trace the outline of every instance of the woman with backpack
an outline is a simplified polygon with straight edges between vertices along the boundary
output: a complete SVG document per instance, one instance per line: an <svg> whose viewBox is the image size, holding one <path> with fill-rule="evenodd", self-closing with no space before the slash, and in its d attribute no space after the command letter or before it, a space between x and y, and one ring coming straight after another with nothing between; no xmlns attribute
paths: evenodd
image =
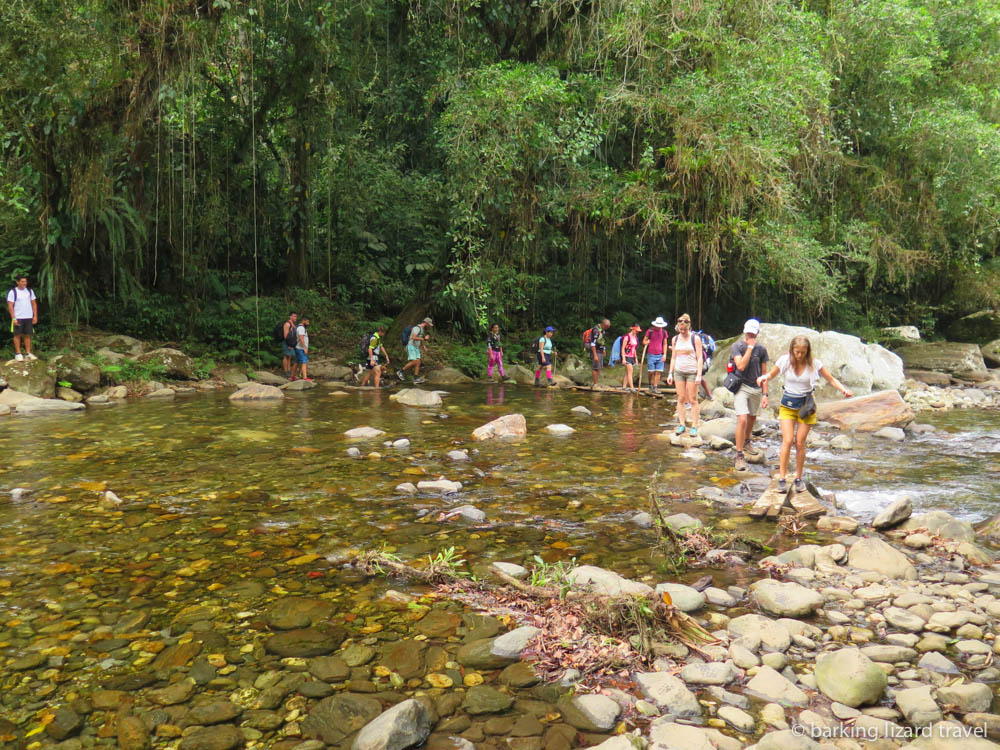
<svg viewBox="0 0 1000 750"><path fill-rule="evenodd" d="M677 418L678 424L674 433L681 436L686 430L686 411L690 410L690 437L698 436L697 428L700 415L698 392L702 378L703 358L703 346L700 336L692 334L690 315L684 314L678 318L676 326L678 333L674 338L671 347L671 356L668 374L668 385L675 385L677 400Z"/></svg>
<svg viewBox="0 0 1000 750"><path fill-rule="evenodd" d="M633 376L633 370L637 363L639 335L641 331L641 327L638 323L634 323L626 334L623 335L621 345L621 352L622 360L625 366L625 373L622 386L624 390L631 392L635 391Z"/></svg>
<svg viewBox="0 0 1000 750"><path fill-rule="evenodd" d="M499 366L499 377L502 381L506 376L502 362L503 354L499 324L494 323L490 328L487 339L487 352L488 356L487 377L489 379L493 377L493 371L495 366Z"/></svg>
<svg viewBox="0 0 1000 750"><path fill-rule="evenodd" d="M788 352L779 357L772 369L758 378L757 382L760 386L780 373L784 376L783 391L779 412L782 441L779 457L779 472L778 491L784 493L788 488L786 477L792 442L796 447L796 472L794 480L794 490L801 493L807 489L802 477L806 453L807 437L811 428L817 421L813 392L820 376L849 399L854 394L841 384L818 359L813 359L810 340L804 336L796 336L790 342Z"/></svg>
<svg viewBox="0 0 1000 750"><path fill-rule="evenodd" d="M548 388L553 386L552 371L552 363L553 349L552 336L555 330L551 325L545 328L543 335L536 343L538 367L535 374L535 386L537 387L541 385L540 377L543 369L545 370Z"/></svg>

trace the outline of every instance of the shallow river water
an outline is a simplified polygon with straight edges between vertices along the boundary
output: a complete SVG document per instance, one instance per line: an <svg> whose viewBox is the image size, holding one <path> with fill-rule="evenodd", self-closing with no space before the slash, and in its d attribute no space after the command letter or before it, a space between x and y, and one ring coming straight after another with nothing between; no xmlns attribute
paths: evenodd
<svg viewBox="0 0 1000 750"><path fill-rule="evenodd" d="M387 588L407 589L401 581L370 580L340 564L355 551L384 547L408 561L452 546L471 565L492 560L526 563L534 557L596 564L650 582L674 579L656 549L656 533L628 522L637 511L647 511L650 476L657 470L669 512L686 512L767 540L772 525L749 520L740 509L719 510L693 495L698 487L715 486L731 492L742 480L731 471L731 455L708 452L708 460L694 464L656 434L672 422L672 401L497 385L451 388L442 409L400 407L384 393L353 391L335 396L327 387L290 395L281 404L235 405L223 393L143 401L56 418L10 419L0 434L0 489L24 488L31 493L0 501L0 715L24 732L51 701L72 698L78 688L130 674L150 664L182 626L222 622L219 648L234 669L241 661L241 629L252 613L285 594L308 594L333 602L344 622L385 639L399 618L375 603ZM956 412L920 416L939 430L898 444L859 436L851 453L813 448L808 477L858 516L869 516L901 493L912 496L916 511L941 508L973 521L987 517L1000 507L1000 413ZM489 420L514 411L526 415L530 435L516 443L472 443L471 430ZM441 476L464 483L461 493L399 495L396 484ZM442 518L441 511L470 503L488 514L481 527ZM386 430L377 441L350 442L343 432L363 424ZM745 571L712 571L718 584L747 582ZM559 421L577 429L568 437L547 436L540 428ZM454 462L445 455L454 448L469 449L471 461ZM122 498L118 508L99 503L106 488ZM403 436L412 442L404 451L382 445ZM569 410L585 404L594 415L580 418ZM363 459L347 457L350 445L361 447ZM772 433L763 442L776 447Z"/></svg>

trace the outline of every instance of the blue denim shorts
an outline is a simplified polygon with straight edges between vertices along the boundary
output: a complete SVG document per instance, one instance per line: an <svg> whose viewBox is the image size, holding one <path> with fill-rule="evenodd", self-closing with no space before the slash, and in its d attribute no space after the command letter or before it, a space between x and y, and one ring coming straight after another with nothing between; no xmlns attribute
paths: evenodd
<svg viewBox="0 0 1000 750"><path fill-rule="evenodd" d="M658 355L652 354L648 354L647 367L648 372L664 372L664 355L660 354Z"/></svg>
<svg viewBox="0 0 1000 750"><path fill-rule="evenodd" d="M295 350L296 362L300 364L308 363L309 359L305 351L301 349L297 348Z"/></svg>

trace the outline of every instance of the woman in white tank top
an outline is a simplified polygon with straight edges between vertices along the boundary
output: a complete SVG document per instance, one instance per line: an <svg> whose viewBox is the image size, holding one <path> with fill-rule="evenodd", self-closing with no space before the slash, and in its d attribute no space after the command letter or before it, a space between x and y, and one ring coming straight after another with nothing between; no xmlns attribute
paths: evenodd
<svg viewBox="0 0 1000 750"><path fill-rule="evenodd" d="M799 410L808 395L812 393L820 376L849 399L854 394L841 384L828 370L819 359L813 359L810 340L802 335L791 339L788 352L779 358L772 369L758 378L758 386L780 374L784 375L783 395L779 412L779 422L782 434L782 444L780 450L778 491L786 493L788 488L786 477L792 444L796 444L796 469L794 488L797 493L807 490L802 478L806 453L806 444L808 433L817 420L815 412L807 417L799 417Z"/></svg>
<svg viewBox="0 0 1000 750"><path fill-rule="evenodd" d="M674 337L671 349L671 356L667 379L668 385L676 384L677 404L677 426L674 432L679 435L684 434L686 427L685 411L690 409L690 436L695 437L698 433L699 412L698 391L701 382L703 358L701 337L692 334L690 316L685 314L678 318L677 325L678 335Z"/></svg>

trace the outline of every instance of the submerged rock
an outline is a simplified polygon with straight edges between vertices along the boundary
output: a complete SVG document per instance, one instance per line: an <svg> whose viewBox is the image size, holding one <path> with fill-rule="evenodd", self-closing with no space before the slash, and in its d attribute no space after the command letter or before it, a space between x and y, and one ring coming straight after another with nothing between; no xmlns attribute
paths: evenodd
<svg viewBox="0 0 1000 750"><path fill-rule="evenodd" d="M575 432L574 428L564 424L559 423L547 425L544 429L547 433L554 435L568 435Z"/></svg>
<svg viewBox="0 0 1000 750"><path fill-rule="evenodd" d="M312 709L302 722L301 727L303 737L320 739L329 745L336 745L363 727L381 713L381 702L371 697L350 693L342 694L322 699Z"/></svg>
<svg viewBox="0 0 1000 750"><path fill-rule="evenodd" d="M395 401L403 405L419 407L437 407L443 404L441 397L436 391L427 391L415 388L406 388L389 396L390 400Z"/></svg>
<svg viewBox="0 0 1000 750"><path fill-rule="evenodd" d="M344 435L349 439L371 439L378 438L386 433L382 430L368 426L362 426L345 431Z"/></svg>

